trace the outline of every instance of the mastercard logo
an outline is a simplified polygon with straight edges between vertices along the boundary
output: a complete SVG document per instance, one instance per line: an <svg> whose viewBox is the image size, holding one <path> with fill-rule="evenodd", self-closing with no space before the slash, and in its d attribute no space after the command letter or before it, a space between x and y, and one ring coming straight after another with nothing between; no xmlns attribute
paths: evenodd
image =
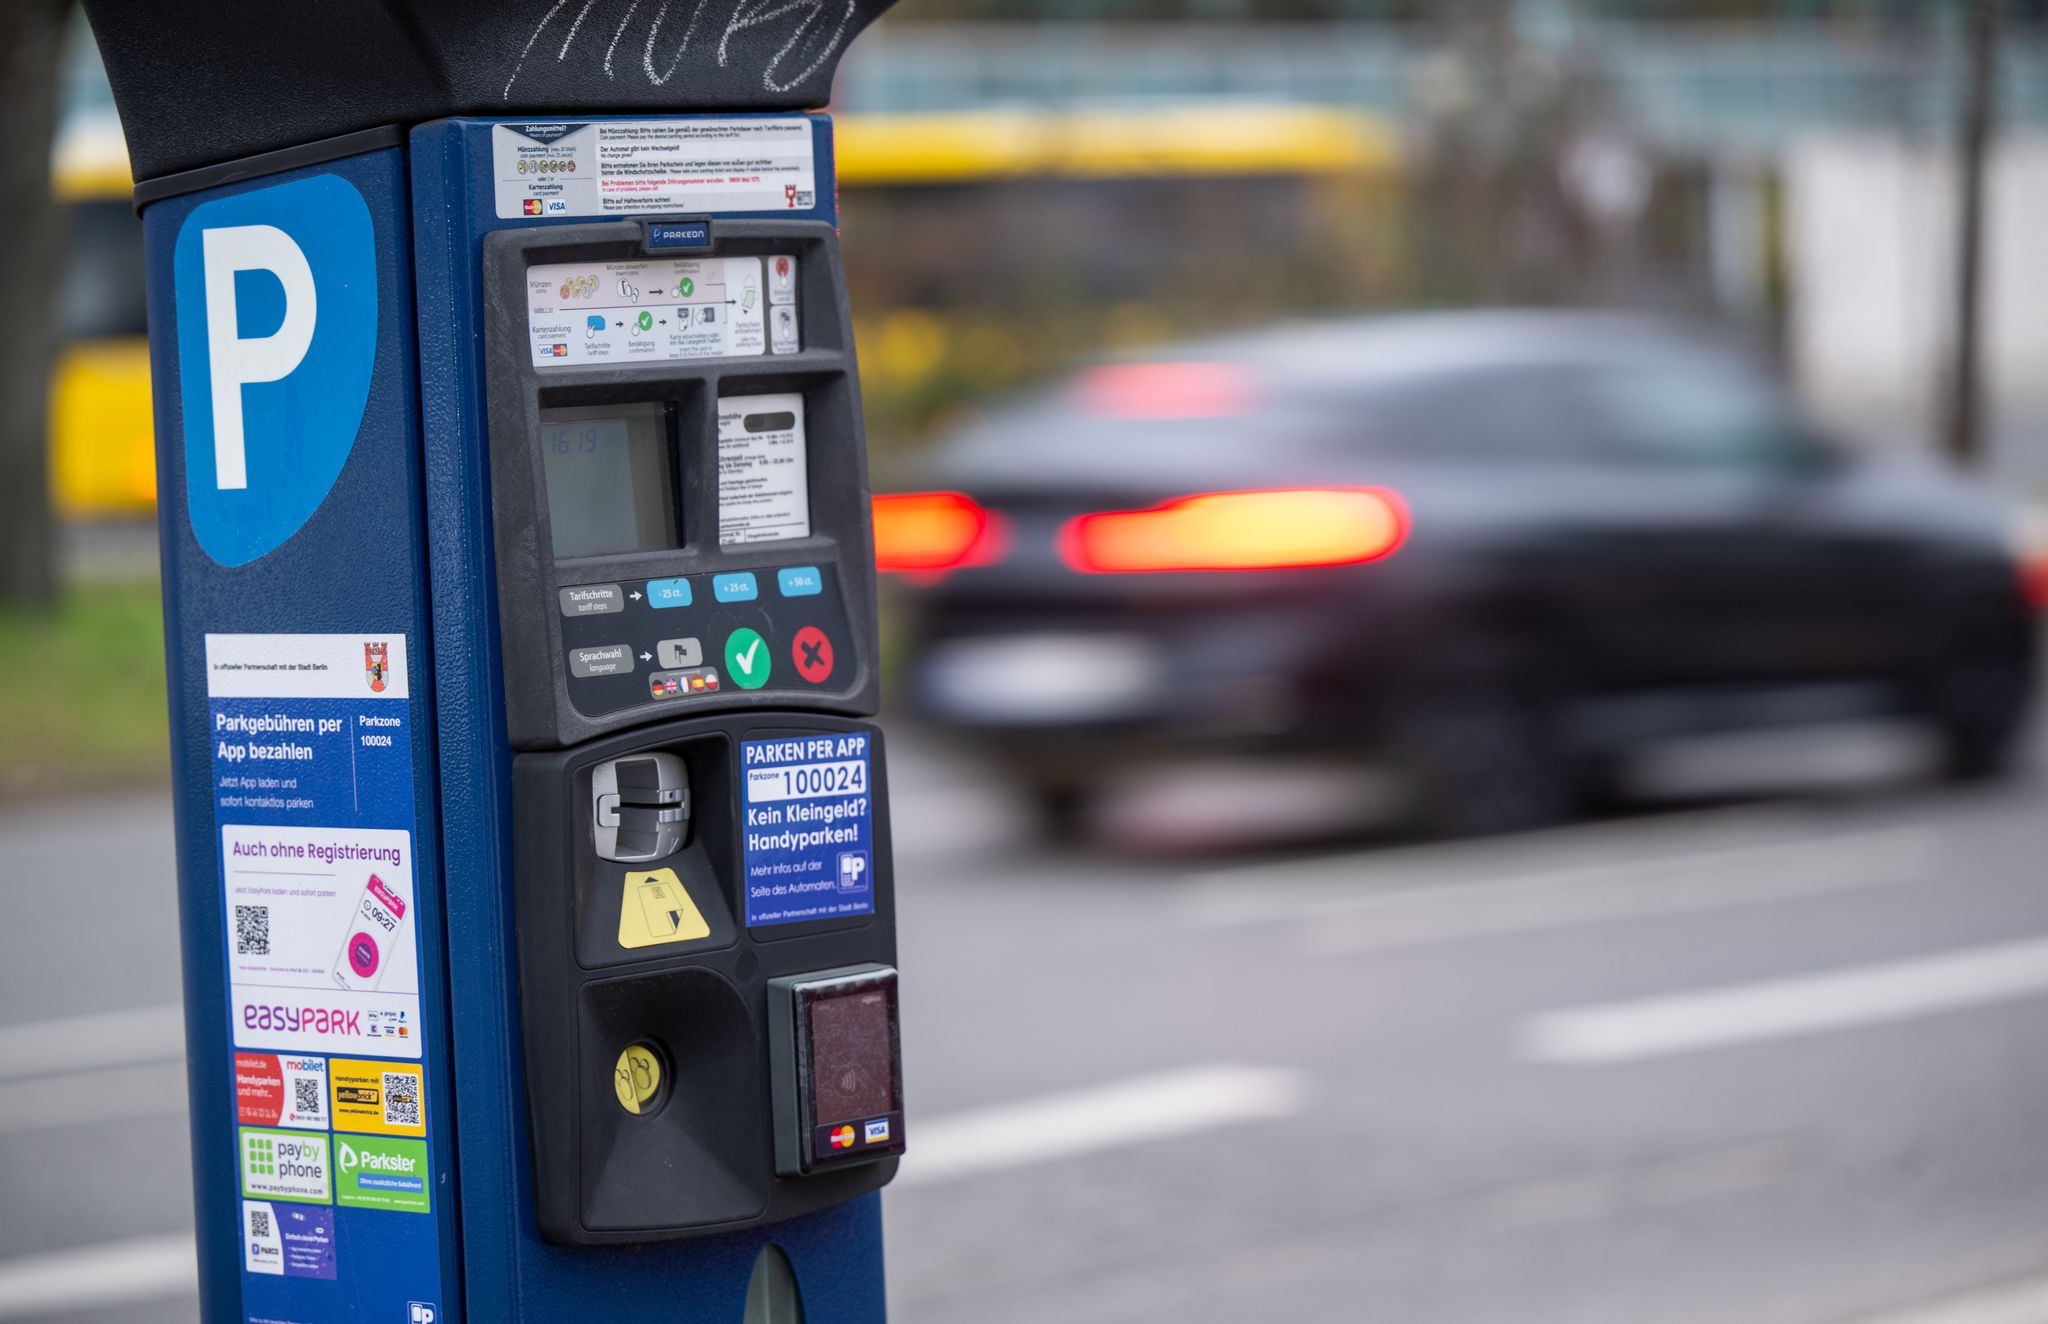
<svg viewBox="0 0 2048 1324"><path fill-rule="evenodd" d="M855 1144L856 1133L854 1128L850 1125L842 1125L829 1133L829 1143L834 1150L851 1148Z"/></svg>

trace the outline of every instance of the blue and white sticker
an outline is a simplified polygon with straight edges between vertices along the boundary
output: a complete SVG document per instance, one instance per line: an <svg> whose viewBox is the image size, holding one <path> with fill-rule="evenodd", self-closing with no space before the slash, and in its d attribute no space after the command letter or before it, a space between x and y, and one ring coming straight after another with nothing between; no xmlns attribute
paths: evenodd
<svg viewBox="0 0 2048 1324"><path fill-rule="evenodd" d="M368 401L377 347L378 291L374 226L362 193L338 175L321 175L207 201L194 209L180 227L173 257L188 510L196 540L210 557L226 567L248 564L281 546L312 517L338 479L354 446Z"/></svg>
<svg viewBox="0 0 2048 1324"><path fill-rule="evenodd" d="M850 732L743 741L745 922L750 927L861 916L874 913L874 863L869 738L865 733Z"/></svg>

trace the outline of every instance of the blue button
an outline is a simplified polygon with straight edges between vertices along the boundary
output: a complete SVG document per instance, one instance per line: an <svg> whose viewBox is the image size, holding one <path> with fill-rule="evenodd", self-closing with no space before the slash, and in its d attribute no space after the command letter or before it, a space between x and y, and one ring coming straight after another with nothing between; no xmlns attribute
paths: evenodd
<svg viewBox="0 0 2048 1324"><path fill-rule="evenodd" d="M781 595L785 597L818 596L822 591L822 578L817 566L801 566L781 569L778 573L778 582Z"/></svg>
<svg viewBox="0 0 2048 1324"><path fill-rule="evenodd" d="M646 586L649 605L655 608L687 607L692 604L693 596L689 581L685 578L679 577L648 581Z"/></svg>
<svg viewBox="0 0 2048 1324"><path fill-rule="evenodd" d="M758 589L753 572L733 572L714 576L713 581L714 598L721 603L752 601L758 597Z"/></svg>

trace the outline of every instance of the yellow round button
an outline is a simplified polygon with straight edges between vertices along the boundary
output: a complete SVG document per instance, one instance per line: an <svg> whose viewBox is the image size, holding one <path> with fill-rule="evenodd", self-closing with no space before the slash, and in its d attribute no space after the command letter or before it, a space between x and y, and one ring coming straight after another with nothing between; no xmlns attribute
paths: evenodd
<svg viewBox="0 0 2048 1324"><path fill-rule="evenodd" d="M616 1096L620 1104L627 1112L637 1115L652 1111L662 1087L662 1068L659 1055L651 1045L636 1043L626 1048L619 1056L615 1065L614 1082Z"/></svg>

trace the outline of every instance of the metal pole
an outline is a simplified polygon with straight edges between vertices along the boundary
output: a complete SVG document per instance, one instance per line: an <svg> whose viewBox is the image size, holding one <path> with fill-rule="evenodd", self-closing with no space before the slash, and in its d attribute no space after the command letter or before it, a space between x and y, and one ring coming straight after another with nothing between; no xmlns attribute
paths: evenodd
<svg viewBox="0 0 2048 1324"><path fill-rule="evenodd" d="M1970 0L1967 36L1967 67L1959 150L1954 356L1951 363L1946 441L1950 456L1959 466L1977 463L1982 453L1981 348L1980 316L1983 256L1985 162L1992 133L1996 91L1996 53L2000 0Z"/></svg>

